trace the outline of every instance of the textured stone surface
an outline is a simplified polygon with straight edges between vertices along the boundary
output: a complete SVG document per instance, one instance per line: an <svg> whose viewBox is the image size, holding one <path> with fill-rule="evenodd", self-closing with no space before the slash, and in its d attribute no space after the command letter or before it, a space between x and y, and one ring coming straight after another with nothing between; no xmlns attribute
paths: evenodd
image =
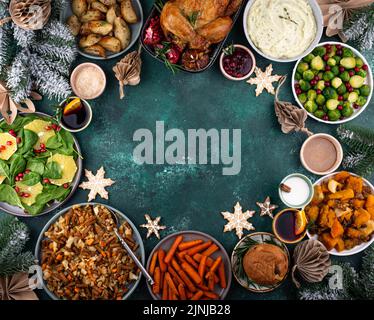
<svg viewBox="0 0 374 320"><path fill-rule="evenodd" d="M126 99L119 100L118 85L112 70L116 59L98 63L106 72L108 83L104 96L92 102L94 118L89 128L77 135L83 152L85 168L95 171L103 165L106 171L106 176L115 180L116 184L109 188L109 201L99 201L114 206L128 215L137 226L144 223L144 214L161 215L163 224L169 227L161 236L177 231L191 229L206 232L218 239L223 244L230 255L238 239L234 232L223 234L224 220L219 212L233 209L234 204L239 200L244 210L257 210L256 215L251 220L258 231L271 231L271 218L261 217L255 201L262 201L267 195L271 196L272 202L283 207L278 196L277 186L284 176L294 172L304 173L314 180L318 178L304 171L299 160L299 150L305 138L303 134L282 135L274 113L272 96L265 93L255 99L255 87L243 82L232 82L222 77L217 61L211 69L201 74L178 73L174 76L162 65L144 52L142 81L139 86L126 88ZM166 128L179 128L185 130L192 128L242 129L242 170L238 176L222 176L222 166L197 165L193 166L137 165L132 161L132 152L136 144L132 140L133 132L140 128L148 128L154 132L156 120L164 120ZM249 293L234 281L227 299L291 299L297 296L289 277L283 285L272 293L260 294ZM288 74L289 78L281 94L281 100L293 101L290 80L294 63L283 64L273 63L274 72L280 75ZM32 237L30 244L32 250L42 227L53 214L24 220L31 227ZM242 22L240 16L228 42L247 44L242 29ZM321 124L309 118L306 125L314 132L334 133L336 126ZM353 123L371 127L374 115L373 104ZM131 299L150 299L144 279ZM67 205L87 201L87 192L79 189ZM45 100L37 104L38 110L52 114L54 102ZM146 230L139 229L143 237L147 256L158 239L145 240ZM258 67L265 68L270 62L256 55ZM361 254L343 259L358 263ZM145 16L149 12L151 0L145 4ZM88 60L79 57L77 64ZM47 298L46 294L39 292L41 297Z"/></svg>

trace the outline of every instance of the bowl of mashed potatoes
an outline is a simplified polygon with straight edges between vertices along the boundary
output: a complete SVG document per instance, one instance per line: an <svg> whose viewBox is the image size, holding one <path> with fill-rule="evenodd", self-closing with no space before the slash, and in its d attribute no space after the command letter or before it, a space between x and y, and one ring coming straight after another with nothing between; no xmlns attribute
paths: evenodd
<svg viewBox="0 0 374 320"><path fill-rule="evenodd" d="M280 62L288 62L295 61L312 51L319 42L321 38L323 30L323 17L319 6L316 0L249 0L245 9L243 19L243 24L246 37L251 46L261 55L270 60Z"/></svg>

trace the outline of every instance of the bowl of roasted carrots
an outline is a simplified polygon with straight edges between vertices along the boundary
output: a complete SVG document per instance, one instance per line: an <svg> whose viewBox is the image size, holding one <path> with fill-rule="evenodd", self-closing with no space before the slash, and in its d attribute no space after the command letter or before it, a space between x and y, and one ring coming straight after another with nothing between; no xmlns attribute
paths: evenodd
<svg viewBox="0 0 374 320"><path fill-rule="evenodd" d="M183 231L169 235L157 244L151 253L147 262L147 269L154 279L154 285L147 284L152 297L156 300L223 300L227 294L231 284L232 276L230 258L222 245L215 239L209 235L198 231Z"/></svg>

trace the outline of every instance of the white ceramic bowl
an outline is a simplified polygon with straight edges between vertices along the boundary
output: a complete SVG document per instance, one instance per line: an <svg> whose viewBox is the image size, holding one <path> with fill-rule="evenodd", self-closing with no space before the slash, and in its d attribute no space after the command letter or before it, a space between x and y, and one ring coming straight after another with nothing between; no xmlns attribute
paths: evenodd
<svg viewBox="0 0 374 320"><path fill-rule="evenodd" d="M255 0L249 0L245 8L243 18L243 26L245 35L252 48L258 53L262 56L269 60L283 63L292 62L297 60L305 56L311 52L316 46L319 42L322 36L323 30L323 16L320 8L316 0L308 0L314 14L315 20L316 20L317 30L314 41L311 44L305 51L305 52L299 55L292 58L288 58L282 59L273 57L268 55L264 53L259 49L255 46L249 35L247 23L247 18L250 10Z"/></svg>
<svg viewBox="0 0 374 320"><path fill-rule="evenodd" d="M361 58L366 65L368 66L367 77L365 81L365 84L369 85L371 89L369 96L367 97L367 101L365 105L358 109L354 110L354 114L350 117L342 120L334 121L324 120L319 118L315 116L311 113L307 112L309 116L318 121L329 124L340 124L348 122L354 119L360 115L366 108L370 103L373 93L373 74L370 66L368 62L364 56L360 52L354 48L346 44L339 42L325 42L318 44L318 47L328 44L335 45L339 44L344 47L351 49L357 57ZM297 67L300 62L305 55L299 59L296 63L292 75L292 91L295 99L300 108L306 109L299 100L295 90L294 84L296 83L295 79L295 75L297 71Z"/></svg>
<svg viewBox="0 0 374 320"><path fill-rule="evenodd" d="M372 234L372 239L367 242L361 244L349 250L346 250L339 252L335 249L329 250L329 254L336 256L348 256L356 254L364 250L371 245L374 241L374 237ZM314 183L314 186L321 184L324 180L328 179L333 176L337 174L339 172L335 172L330 174L329 174L321 178ZM367 180L363 178L364 184L370 188L373 194L374 194L374 186ZM307 232L307 236L311 239L315 239L319 240L317 235L311 235L308 230ZM355 177L359 176L353 173L349 173Z"/></svg>
<svg viewBox="0 0 374 320"><path fill-rule="evenodd" d="M242 45L238 44L234 44L235 49L236 48L240 48L246 51L250 56L252 60L252 67L248 74L245 75L245 76L238 78L232 76L228 74L225 70L223 66L223 60L225 56L225 53L223 52L221 53L220 58L219 65L220 63L220 69L223 75L228 79L234 81L240 81L245 80L251 76L256 66L256 60L254 55L250 49Z"/></svg>

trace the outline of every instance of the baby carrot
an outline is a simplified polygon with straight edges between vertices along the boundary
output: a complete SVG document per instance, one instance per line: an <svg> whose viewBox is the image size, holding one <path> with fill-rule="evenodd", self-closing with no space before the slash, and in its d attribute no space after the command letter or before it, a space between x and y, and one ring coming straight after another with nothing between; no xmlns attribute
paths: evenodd
<svg viewBox="0 0 374 320"><path fill-rule="evenodd" d="M201 244L197 246L191 248L187 250L187 254L191 256L208 248L212 243L212 241L208 241L208 242Z"/></svg>
<svg viewBox="0 0 374 320"><path fill-rule="evenodd" d="M184 261L181 265L182 269L187 273L196 284L200 284L202 281L201 277L199 275L196 271L189 263L185 262Z"/></svg>
<svg viewBox="0 0 374 320"><path fill-rule="evenodd" d="M207 256L203 255L200 261L200 263L198 267L198 272L201 278L204 276L205 269L206 265Z"/></svg>
<svg viewBox="0 0 374 320"><path fill-rule="evenodd" d="M154 272L156 265L158 255L158 251L157 251L153 254L150 265L149 270L150 275L153 275L154 273Z"/></svg>
<svg viewBox="0 0 374 320"><path fill-rule="evenodd" d="M198 265L199 266L190 256L186 254L184 257L186 261L196 269L198 269Z"/></svg>
<svg viewBox="0 0 374 320"><path fill-rule="evenodd" d="M178 290L179 294L181 300L185 300L187 299L184 285L183 284L179 284L178 286Z"/></svg>
<svg viewBox="0 0 374 320"><path fill-rule="evenodd" d="M216 244L212 244L210 247L200 254L204 255L202 256L206 255L204 256L209 256L211 255L219 249L219 248Z"/></svg>
<svg viewBox="0 0 374 320"><path fill-rule="evenodd" d="M179 243L178 249L181 251L189 249L192 247L196 246L202 243L204 241L200 239L196 240L195 240L183 242L180 245Z"/></svg>
<svg viewBox="0 0 374 320"><path fill-rule="evenodd" d="M164 277L163 283L162 300L168 300L168 289L169 291L168 285L166 279L166 277Z"/></svg>
<svg viewBox="0 0 374 320"><path fill-rule="evenodd" d="M218 269L218 274L220 282L220 284L221 288L225 288L227 287L225 271L224 265L225 264L221 263Z"/></svg>
<svg viewBox="0 0 374 320"><path fill-rule="evenodd" d="M180 277L186 285L188 289L192 292L196 292L197 289L196 288L192 282L187 275L178 264L174 258L171 263L174 268L179 275Z"/></svg>
<svg viewBox="0 0 374 320"><path fill-rule="evenodd" d="M213 265L214 261L212 258L208 257L207 256L206 264L209 268L210 267ZM194 260L198 262L200 262L202 258L202 255L198 253L194 254L196 255L193 255Z"/></svg>
<svg viewBox="0 0 374 320"><path fill-rule="evenodd" d="M218 267L222 260L222 258L220 255L214 262L212 266L209 271L205 277L207 278L205 279L208 279L210 274L213 276L214 273Z"/></svg>
<svg viewBox="0 0 374 320"><path fill-rule="evenodd" d="M175 295L179 295L178 291L173 281L168 272L166 272L165 277L166 280L169 287Z"/></svg>
<svg viewBox="0 0 374 320"><path fill-rule="evenodd" d="M191 298L191 300L199 300L203 295L204 294L203 291L200 290L196 292Z"/></svg>
<svg viewBox="0 0 374 320"><path fill-rule="evenodd" d="M182 242L183 238L183 236L178 236L175 240L168 252L164 260L165 263L168 264L169 264L172 259L174 254L177 249L178 245Z"/></svg>
<svg viewBox="0 0 374 320"><path fill-rule="evenodd" d="M165 251L161 249L160 249L158 253L158 260L160 268L162 272L166 272L167 268L167 267L164 261L165 255Z"/></svg>
<svg viewBox="0 0 374 320"><path fill-rule="evenodd" d="M182 280L178 274L170 264L168 267L168 271L172 277L176 279L179 284L184 284L183 280Z"/></svg>
<svg viewBox="0 0 374 320"><path fill-rule="evenodd" d="M154 278L153 293L155 294L159 294L160 292L160 280L161 275L160 268L158 267L156 267L154 273Z"/></svg>

